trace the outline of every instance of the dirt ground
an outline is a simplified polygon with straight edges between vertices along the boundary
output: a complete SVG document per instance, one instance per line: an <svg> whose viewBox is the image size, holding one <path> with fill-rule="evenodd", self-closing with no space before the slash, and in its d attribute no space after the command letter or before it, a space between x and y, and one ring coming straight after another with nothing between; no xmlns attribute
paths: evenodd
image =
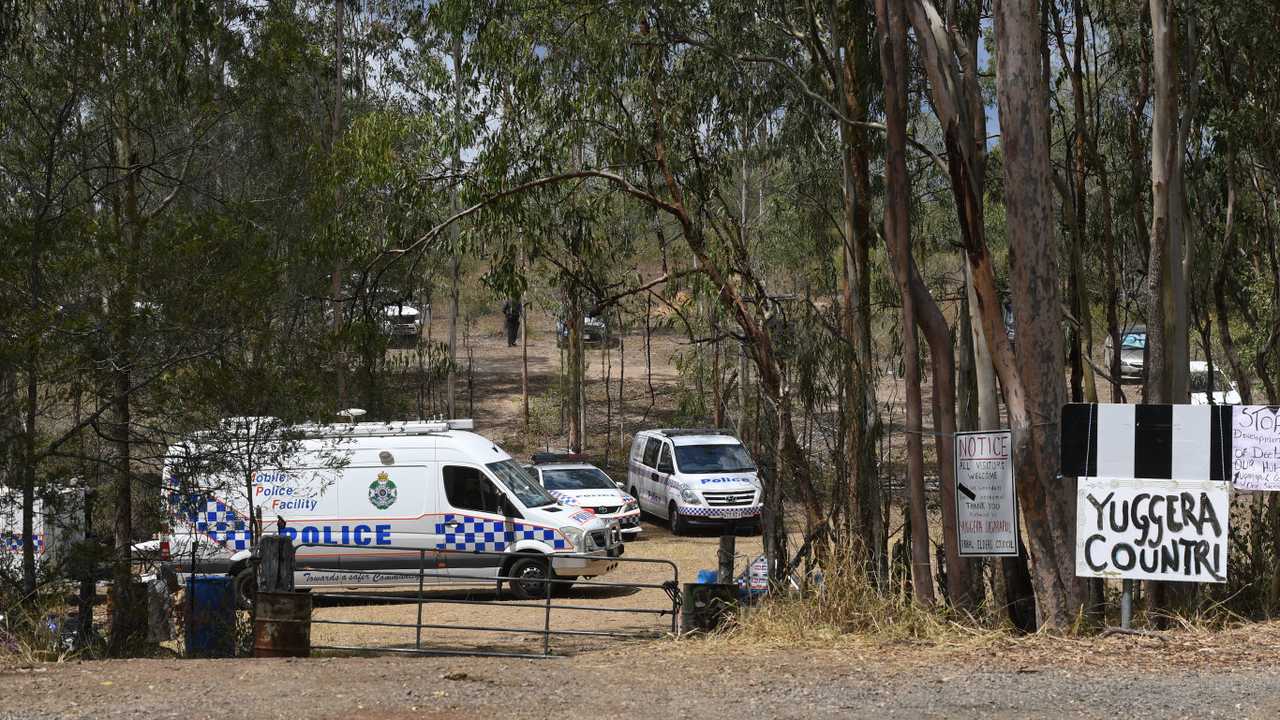
<svg viewBox="0 0 1280 720"><path fill-rule="evenodd" d="M1217 633L1172 633L1164 640L1130 637L1079 640L1043 637L967 636L959 631L953 641L927 644L879 643L865 639L839 640L824 648L765 647L723 639L669 639L619 644L566 658L521 660L487 658L333 657L298 660L139 660L0 667L0 720L63 718L223 718L381 720L495 717L577 719L652 717L1101 718L1274 718L1280 716L1280 672L1273 661L1280 651L1280 624L1272 623Z"/></svg>

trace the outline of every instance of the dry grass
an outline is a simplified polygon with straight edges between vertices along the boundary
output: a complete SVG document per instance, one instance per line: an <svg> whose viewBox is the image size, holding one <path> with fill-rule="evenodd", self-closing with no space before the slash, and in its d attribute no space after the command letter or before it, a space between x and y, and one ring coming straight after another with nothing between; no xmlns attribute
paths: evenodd
<svg viewBox="0 0 1280 720"><path fill-rule="evenodd" d="M840 548L824 562L822 579L806 593L778 596L744 610L723 636L736 644L797 645L826 644L843 640L924 643L954 642L1005 636L1008 632L993 613L983 611L972 617L958 618L955 611L942 607L928 608L914 601L909 592L891 582L889 588L881 589L868 577L859 559L851 549Z"/></svg>
<svg viewBox="0 0 1280 720"><path fill-rule="evenodd" d="M8 602L0 603L0 664L17 665L28 665L41 662L61 662L76 655L65 645L55 623L66 620L69 607L55 594L45 594L37 597L34 602L22 604L5 597Z"/></svg>

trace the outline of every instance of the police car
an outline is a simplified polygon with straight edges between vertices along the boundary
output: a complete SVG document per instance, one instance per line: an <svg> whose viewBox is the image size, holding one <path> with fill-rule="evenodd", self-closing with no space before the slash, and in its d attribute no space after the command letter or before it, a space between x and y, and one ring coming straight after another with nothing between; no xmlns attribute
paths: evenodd
<svg viewBox="0 0 1280 720"><path fill-rule="evenodd" d="M586 461L580 455L557 453L535 453L532 457L533 464L527 467L544 488L562 504L589 512L606 521L616 521L625 537L635 538L641 531L639 506L636 499L621 490L618 485L602 470Z"/></svg>

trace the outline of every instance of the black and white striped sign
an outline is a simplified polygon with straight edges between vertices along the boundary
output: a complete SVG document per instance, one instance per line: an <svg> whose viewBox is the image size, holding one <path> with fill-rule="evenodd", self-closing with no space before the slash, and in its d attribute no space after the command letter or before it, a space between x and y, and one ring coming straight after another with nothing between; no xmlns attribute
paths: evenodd
<svg viewBox="0 0 1280 720"><path fill-rule="evenodd" d="M1216 405L1103 404L1066 404L1062 412L1061 437L1061 471L1064 476L1135 478L1141 479L1230 481L1232 477L1232 407Z"/></svg>

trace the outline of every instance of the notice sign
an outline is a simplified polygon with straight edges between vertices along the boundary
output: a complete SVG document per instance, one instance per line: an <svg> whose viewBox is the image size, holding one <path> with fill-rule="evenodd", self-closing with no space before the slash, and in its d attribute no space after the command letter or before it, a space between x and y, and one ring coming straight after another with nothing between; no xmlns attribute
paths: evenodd
<svg viewBox="0 0 1280 720"><path fill-rule="evenodd" d="M1103 478L1080 478L1078 488L1076 549L1076 576L1199 582L1225 582L1227 569L1229 502L1229 486L1226 482Z"/></svg>
<svg viewBox="0 0 1280 720"><path fill-rule="evenodd" d="M1232 407L1231 432L1232 467L1231 474L1235 487L1244 490L1280 491L1280 408L1264 406L1239 406Z"/></svg>
<svg viewBox="0 0 1280 720"><path fill-rule="evenodd" d="M1016 556L1018 552L1017 534L1018 528L1017 507L1011 456L1011 434L1009 430L957 433L955 438L957 530L960 556Z"/></svg>

